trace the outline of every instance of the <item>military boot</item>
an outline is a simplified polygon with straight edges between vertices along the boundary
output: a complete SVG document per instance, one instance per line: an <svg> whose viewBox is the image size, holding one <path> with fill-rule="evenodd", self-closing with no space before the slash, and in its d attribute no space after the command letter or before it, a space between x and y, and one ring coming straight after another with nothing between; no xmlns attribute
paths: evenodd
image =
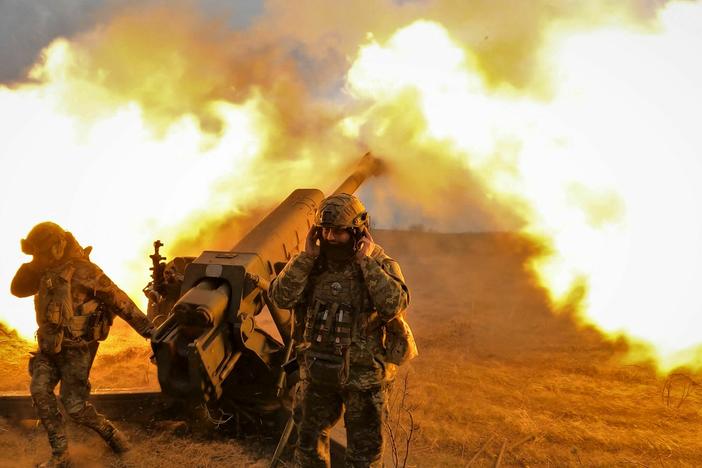
<svg viewBox="0 0 702 468"><path fill-rule="evenodd" d="M68 451L57 453L52 453L51 458L47 461L38 465L37 464L38 468L68 468L71 466Z"/></svg>
<svg viewBox="0 0 702 468"><path fill-rule="evenodd" d="M113 427L111 436L109 438L105 438L105 440L109 446L114 452L119 454L124 453L130 450L129 442L126 436L122 432L117 429Z"/></svg>
<svg viewBox="0 0 702 468"><path fill-rule="evenodd" d="M103 424L97 427L92 427L103 439L108 445L114 453L120 454L128 451L130 448L129 442L126 436L120 431L109 421L105 420Z"/></svg>
<svg viewBox="0 0 702 468"><path fill-rule="evenodd" d="M74 421L92 429L106 442L115 453L123 453L129 450L129 444L127 438L108 420L102 415L97 412L92 405L86 403L84 407L78 412L70 414Z"/></svg>
<svg viewBox="0 0 702 468"><path fill-rule="evenodd" d="M68 445L62 418L60 413L57 410L55 413L51 412L42 413L41 421L46 430L52 451L52 457L47 461L37 466L44 468L69 467L70 463L68 453Z"/></svg>

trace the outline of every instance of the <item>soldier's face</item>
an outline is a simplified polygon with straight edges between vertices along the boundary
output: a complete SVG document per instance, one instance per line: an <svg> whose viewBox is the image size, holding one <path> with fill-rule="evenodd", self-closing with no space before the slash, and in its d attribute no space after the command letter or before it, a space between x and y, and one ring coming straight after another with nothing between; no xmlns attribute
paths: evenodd
<svg viewBox="0 0 702 468"><path fill-rule="evenodd" d="M322 227L322 238L326 241L332 244L344 244L350 241L351 237L350 233L345 229L341 228L329 227Z"/></svg>

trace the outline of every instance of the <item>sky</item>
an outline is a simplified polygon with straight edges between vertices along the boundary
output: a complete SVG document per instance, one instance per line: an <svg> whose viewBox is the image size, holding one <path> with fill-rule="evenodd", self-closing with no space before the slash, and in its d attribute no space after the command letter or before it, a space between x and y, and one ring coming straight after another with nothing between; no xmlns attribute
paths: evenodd
<svg viewBox="0 0 702 468"><path fill-rule="evenodd" d="M23 79L28 69L35 61L41 50L57 37L70 37L87 29L91 29L103 19L105 11L110 9L114 5L124 6L130 3L146 3L127 0L120 2L104 0L0 0L0 83L11 83ZM248 25L252 19L262 12L264 2L257 0L201 0L196 2L200 9L207 13L218 14L223 11L228 24L234 29Z"/></svg>

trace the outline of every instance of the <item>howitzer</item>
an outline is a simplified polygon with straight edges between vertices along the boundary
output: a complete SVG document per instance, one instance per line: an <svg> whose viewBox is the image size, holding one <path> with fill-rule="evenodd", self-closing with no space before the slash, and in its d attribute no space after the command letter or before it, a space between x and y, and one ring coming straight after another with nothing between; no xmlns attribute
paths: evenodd
<svg viewBox="0 0 702 468"><path fill-rule="evenodd" d="M149 311L155 314L154 324L160 324L151 341L161 392L152 392L141 389L105 390L91 394L90 401L109 418L148 421L160 414L172 414L173 409L180 410L183 402L215 406L223 412L250 415L255 412L262 416L284 410L289 417L290 394L296 379L293 366L286 365L295 357L292 336L292 311L277 309L268 298L268 286L292 256L304 248L306 236L314 221L315 210L325 195L317 189L297 189L228 252L205 251L198 257L176 257L164 265L158 250L162 244L157 241L152 259L154 273L152 284L160 295L150 295ZM30 395L24 393L0 395L0 417L16 419L36 417ZM380 162L368 154L361 161L356 169L333 193L353 193L369 177L382 171ZM256 320L267 307L280 339L264 330ZM292 431L292 420L288 417L288 423L276 451L273 464L277 461ZM332 431L332 446L345 445L342 430L337 440Z"/></svg>
<svg viewBox="0 0 702 468"><path fill-rule="evenodd" d="M265 412L278 409L283 402L279 395L285 396L295 378L287 375L283 368L293 355L292 332L292 311L279 309L268 299L267 287L292 256L303 249L307 233L314 222L315 211L325 195L318 189L297 189L269 214L229 251L205 251L185 267L180 297L153 337L152 346L162 392L177 398L215 403L222 409ZM355 170L333 193L353 193L368 177L379 173L381 166L378 160L366 153ZM281 339L258 326L256 318L267 307Z"/></svg>

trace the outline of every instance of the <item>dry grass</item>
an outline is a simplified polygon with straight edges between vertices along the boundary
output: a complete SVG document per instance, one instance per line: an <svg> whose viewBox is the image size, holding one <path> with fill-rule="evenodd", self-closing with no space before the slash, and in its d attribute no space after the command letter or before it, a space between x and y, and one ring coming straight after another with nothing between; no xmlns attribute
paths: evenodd
<svg viewBox="0 0 702 468"><path fill-rule="evenodd" d="M149 361L151 350L148 342L131 330L128 325L117 318L110 337L100 346L91 375L92 389L127 388L141 388L158 389L158 385L155 368ZM27 342L19 338L15 332L8 332L1 327L0 332L0 391L28 391L30 377L28 373L27 366L30 351L36 350L36 344Z"/></svg>
<svg viewBox="0 0 702 468"><path fill-rule="evenodd" d="M465 466L484 447L471 466L492 466L504 445L503 466L702 466L702 438L696 429L702 425L702 389L689 379L702 380L698 375L670 379L670 398L665 398L666 379L658 377L649 366L620 364L625 344L605 342L596 331L577 326L569 316L554 316L548 309L545 293L522 267L536 249L525 240L506 234L451 234L376 232L376 239L401 263L413 296L409 315L420 349L420 356L402 371L409 375L406 401L416 425L407 466ZM94 435L73 427L71 439L84 460L80 466L263 466L260 444L244 441L202 440L125 425L136 445L129 457L120 459L108 453ZM102 346L91 378L94 387L155 385L154 371L148 364L148 346L123 325L114 330L109 343ZM0 421L0 460L21 461L10 466L26 466L48 455L48 446L40 430L11 427ZM28 385L26 366L27 345L0 336L0 390L23 389ZM400 463L404 453L400 446Z"/></svg>
<svg viewBox="0 0 702 468"><path fill-rule="evenodd" d="M524 270L523 264L535 250L527 241L508 235L465 235L413 234L386 232L376 236L402 266L413 294L410 317L420 348L420 355L408 368L411 384L409 400L419 427L407 466L465 466L486 442L490 442L471 466L493 466L503 443L506 448L502 466L702 466L702 439L695 430L702 422L702 391L684 377L672 380L670 403L663 395L665 382L647 365L632 366L619 364L625 344L605 342L595 331L578 327L569 316L555 317L548 309L545 294ZM413 244L412 250L397 247Z"/></svg>
<svg viewBox="0 0 702 468"><path fill-rule="evenodd" d="M101 467L124 468L169 467L196 467L207 468L241 466L264 468L268 461L261 457L258 440L248 444L243 440L214 440L195 437L190 435L182 437L166 432L157 432L126 423L117 423L131 439L133 450L121 456L114 455L96 434L72 424L68 424L68 432L72 465L77 468L97 468ZM11 427L8 431L0 435L0 468L31 467L49 458L50 451L43 428L32 425L11 426L0 419L0 427Z"/></svg>

